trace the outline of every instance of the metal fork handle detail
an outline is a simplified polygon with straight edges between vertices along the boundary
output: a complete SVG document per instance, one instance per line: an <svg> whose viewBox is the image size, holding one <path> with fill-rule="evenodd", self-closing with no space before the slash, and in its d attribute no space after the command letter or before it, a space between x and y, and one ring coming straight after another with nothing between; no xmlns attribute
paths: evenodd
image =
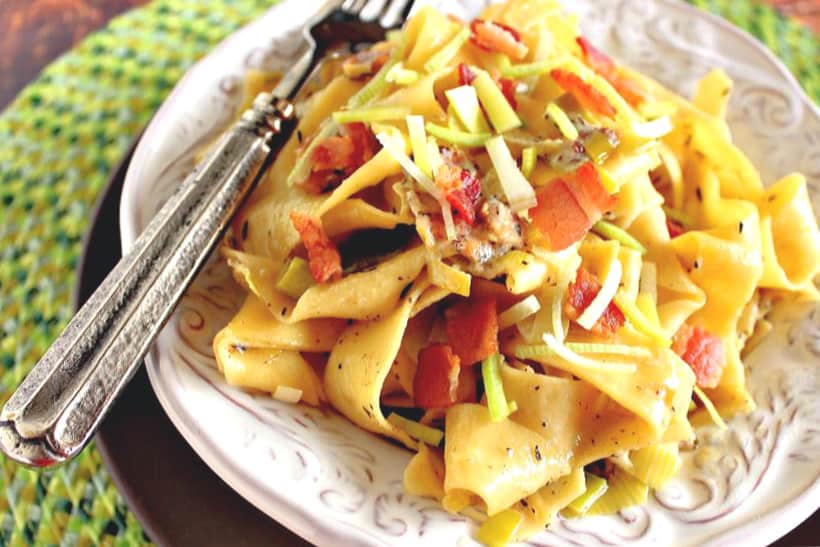
<svg viewBox="0 0 820 547"><path fill-rule="evenodd" d="M233 215L295 127L294 106L289 102L263 93L227 134L202 166L187 178L162 207L134 244L83 306L10 398L0 413L0 449L15 460L28 465L44 467L70 459L85 445L109 407L134 373L180 298L223 234Z"/></svg>

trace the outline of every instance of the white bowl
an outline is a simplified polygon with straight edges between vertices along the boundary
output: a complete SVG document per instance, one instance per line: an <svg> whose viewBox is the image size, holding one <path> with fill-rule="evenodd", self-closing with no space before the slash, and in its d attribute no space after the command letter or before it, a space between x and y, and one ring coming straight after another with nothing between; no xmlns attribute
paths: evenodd
<svg viewBox="0 0 820 547"><path fill-rule="evenodd" d="M402 494L401 476L411 454L350 424L334 412L289 405L229 387L216 370L210 346L211 336L229 317L240 299L223 264L212 260L189 291L147 359L149 378L163 407L186 440L215 472L257 507L312 542L324 545L472 545L473 522L444 513L436 502ZM687 464L678 479L643 506L613 516L558 521L531 543L555 545L632 544L765 544L781 536L818 509L820 496L820 313L805 313L784 321L748 359L749 382L759 409L748 416L732 420L730 433L723 438L705 431L704 438L716 446L719 457ZM580 13L586 36L622 61L650 75L684 95L690 95L698 78L714 65L724 68L736 82L728 116L736 141L769 182L795 169L807 174L815 210L820 212L820 114L786 69L755 39L720 19L675 0L572 1L571 9ZM300 47L300 26L320 5L320 0L287 0L231 36L187 73L153 119L137 148L124 185L120 214L123 245L127 250L170 190L190 171L195 151L225 128L238 106L243 72L250 67L287 68ZM477 14L483 2L474 0L443 0L440 7L464 18Z"/></svg>

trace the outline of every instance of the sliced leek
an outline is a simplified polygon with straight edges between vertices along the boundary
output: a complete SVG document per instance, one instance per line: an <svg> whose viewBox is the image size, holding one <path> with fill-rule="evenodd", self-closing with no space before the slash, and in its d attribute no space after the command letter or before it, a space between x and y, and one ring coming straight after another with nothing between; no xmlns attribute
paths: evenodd
<svg viewBox="0 0 820 547"><path fill-rule="evenodd" d="M535 147L530 146L523 149L522 151L521 170L524 177L529 178L533 171L536 165L537 156L537 152Z"/></svg>
<svg viewBox="0 0 820 547"><path fill-rule="evenodd" d="M297 404L301 399L304 392L300 389L294 388L287 386L279 385L273 393L274 398L280 401L292 404Z"/></svg>
<svg viewBox="0 0 820 547"><path fill-rule="evenodd" d="M393 83L401 86L405 86L413 84L419 79L420 75L418 72L404 67L403 63L399 62L390 68L390 69L387 73L385 78L388 83Z"/></svg>
<svg viewBox="0 0 820 547"><path fill-rule="evenodd" d="M442 201L443 195L441 191L428 176L424 174L418 166L411 160L400 146L396 141L397 139L383 132L376 135L377 140L381 143L383 147L401 166L407 174L417 182L426 191L440 202Z"/></svg>
<svg viewBox="0 0 820 547"><path fill-rule="evenodd" d="M516 212L534 207L536 203L536 197L534 189L520 171L505 142L501 136L496 136L487 141L485 145L493 166L496 170L501 185L510 206Z"/></svg>
<svg viewBox="0 0 820 547"><path fill-rule="evenodd" d="M424 126L424 118L419 115L410 115L406 117L406 121L414 162L424 174L432 179L434 175L432 171L426 134Z"/></svg>
<svg viewBox="0 0 820 547"><path fill-rule="evenodd" d="M487 141L493 136L489 133L471 133L448 128L435 124L431 122L427 122L425 127L428 133L441 140L457 146L470 147L479 147L484 146Z"/></svg>
<svg viewBox="0 0 820 547"><path fill-rule="evenodd" d="M550 102L547 106L545 112L546 115L559 131L563 137L571 141L575 141L579 136L578 131L563 109L554 102Z"/></svg>
<svg viewBox="0 0 820 547"><path fill-rule="evenodd" d="M479 69L475 69L477 74L471 85L475 88L480 102L487 114L494 129L500 133L522 126L522 122L498 86L493 80L488 73Z"/></svg>
<svg viewBox="0 0 820 547"><path fill-rule="evenodd" d="M620 291L614 296L614 301L616 305L636 330L650 337L657 344L662 347L670 347L671 341L667 335L660 327L656 325L644 315L634 302L633 302Z"/></svg>
<svg viewBox="0 0 820 547"><path fill-rule="evenodd" d="M498 324L499 330L505 329L534 314L540 310L540 303L535 295L530 295L498 315Z"/></svg>
<svg viewBox="0 0 820 547"><path fill-rule="evenodd" d="M504 391L500 372L501 358L500 354L494 354L482 361L481 366L481 370L485 393L487 400L487 405L492 421L496 422L505 419L513 410L507 400Z"/></svg>
<svg viewBox="0 0 820 547"><path fill-rule="evenodd" d="M630 458L632 465L631 474L652 488L657 489L663 487L670 479L676 475L681 466L681 460L679 456L677 443L662 443L631 451Z"/></svg>
<svg viewBox="0 0 820 547"><path fill-rule="evenodd" d="M600 219L592 228L593 231L604 237L618 242L626 246L636 250L642 254L646 254L647 250L641 243L625 230L614 224Z"/></svg>
<svg viewBox="0 0 820 547"><path fill-rule="evenodd" d="M622 469L617 468L609 478L607 491L588 509L587 515L606 515L613 514L628 507L645 504L648 496L648 486Z"/></svg>
<svg viewBox="0 0 820 547"><path fill-rule="evenodd" d="M456 55L461 47L470 37L470 29L466 27L460 30L449 42L442 47L433 55L428 59L424 66L425 71L429 73L435 72L445 67Z"/></svg>
<svg viewBox="0 0 820 547"><path fill-rule="evenodd" d="M311 274L308 262L300 257L293 257L288 263L280 277L275 284L275 288L279 291L293 298L297 299L309 288L315 284L315 281Z"/></svg>
<svg viewBox="0 0 820 547"><path fill-rule="evenodd" d="M587 330L591 330L599 319L604 313L614 297L617 291L621 281L623 270L620 260L615 258L611 263L608 271L601 288L590 303L577 319L577 323Z"/></svg>
<svg viewBox="0 0 820 547"><path fill-rule="evenodd" d="M445 94L453 110L461 124L471 133L489 133L490 129L479 104L478 97L474 87L467 85L463 85L446 91Z"/></svg>
<svg viewBox="0 0 820 547"><path fill-rule="evenodd" d="M388 416L387 421L396 427L402 430L410 436L426 444L433 446L438 446L444 437L443 431L436 429L406 418L396 413L392 413Z"/></svg>
<svg viewBox="0 0 820 547"><path fill-rule="evenodd" d="M518 79L533 76L538 76L549 73L552 70L561 66L562 62L555 60L544 60L530 63L512 65L501 69L502 76L509 78Z"/></svg>
<svg viewBox="0 0 820 547"><path fill-rule="evenodd" d="M634 364L626 363L618 363L599 361L581 356L570 349L560 342L556 340L554 336L546 332L543 336L543 341L556 356L568 362L573 364L590 368L595 368L609 372L616 372L624 374L632 374L636 372L637 368Z"/></svg>
<svg viewBox="0 0 820 547"><path fill-rule="evenodd" d="M724 430L728 429L727 425L716 409L713 403L705 393L696 385L693 388L693 392L697 395L713 422L720 430Z"/></svg>
<svg viewBox="0 0 820 547"><path fill-rule="evenodd" d="M608 485L606 480L596 475L585 472L586 488L585 492L568 504L565 509L573 516L583 516L595 502L607 492Z"/></svg>
<svg viewBox="0 0 820 547"><path fill-rule="evenodd" d="M405 106L372 106L334 112L332 116L333 121L338 124L344 124L358 122L364 122L368 123L382 121L400 120L406 118L410 113L410 109Z"/></svg>
<svg viewBox="0 0 820 547"><path fill-rule="evenodd" d="M488 547L504 547L513 541L516 532L523 521L523 517L519 512L512 509L506 509L487 518L479 528L477 535L477 539L483 544Z"/></svg>

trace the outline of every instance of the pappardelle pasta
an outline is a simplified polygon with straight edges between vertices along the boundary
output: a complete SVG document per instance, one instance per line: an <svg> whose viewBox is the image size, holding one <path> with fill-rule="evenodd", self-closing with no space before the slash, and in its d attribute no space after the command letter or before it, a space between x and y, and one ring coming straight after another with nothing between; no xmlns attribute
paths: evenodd
<svg viewBox="0 0 820 547"><path fill-rule="evenodd" d="M547 526L559 512L566 517L606 514L646 501L649 490L662 487L681 468L679 451L695 439L694 426L709 422L726 429L724 420L755 407L746 386L741 354L767 333L766 313L778 300L819 298L813 279L820 265L820 237L803 176L794 173L765 188L749 159L733 144L724 115L732 83L720 69L702 78L691 103L614 61L579 34L576 20L554 0L516 0L488 7L480 18L466 23L425 7L383 42L322 66L322 85L301 104L299 127L237 218L220 250L248 295L235 317L213 340L217 363L227 382L289 402L331 406L358 426L401 443L415 452L403 475L406 492L435 498L452 513L474 506L488 515L477 536L489 546L525 539ZM250 96L269 83L257 74L247 82Z"/></svg>

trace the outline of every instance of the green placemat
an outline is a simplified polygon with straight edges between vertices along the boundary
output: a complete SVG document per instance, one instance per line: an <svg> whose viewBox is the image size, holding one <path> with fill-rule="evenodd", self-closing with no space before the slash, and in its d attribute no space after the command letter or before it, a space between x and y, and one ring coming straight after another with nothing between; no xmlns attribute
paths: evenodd
<svg viewBox="0 0 820 547"><path fill-rule="evenodd" d="M273 4L273 0L159 0L113 20L106 28L89 36L79 46L52 64L0 115L0 345L0 404L6 399L71 316L70 299L81 242L96 197L116 163L185 69L225 36ZM134 545L149 541L113 485L93 444L71 463L56 471L40 472L29 470L0 457L0 545ZM734 0L691 0L694 4L725 17L760 38L791 68L815 102L820 94L820 44L810 31L763 5Z"/></svg>

